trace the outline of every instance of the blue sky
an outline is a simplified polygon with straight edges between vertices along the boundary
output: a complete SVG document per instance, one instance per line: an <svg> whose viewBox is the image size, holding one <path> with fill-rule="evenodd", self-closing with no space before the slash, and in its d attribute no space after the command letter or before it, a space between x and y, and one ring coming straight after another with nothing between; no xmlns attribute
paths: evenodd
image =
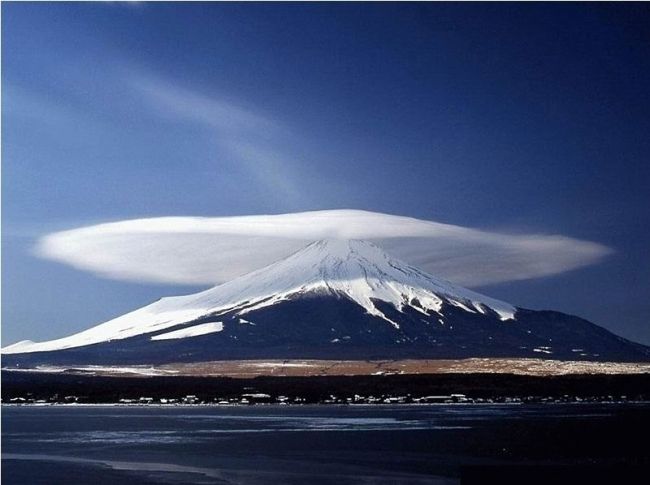
<svg viewBox="0 0 650 485"><path fill-rule="evenodd" d="M519 306L555 309L583 316L628 338L650 343L650 242L648 190L650 179L650 61L649 6L642 4L611 5L417 4L231 4L3 3L2 10L2 344L23 339L44 340L75 332L167 295L190 292L201 287L146 284L103 279L32 255L37 238L56 230L128 218L175 215L223 216L343 208L365 209L497 231L559 234L601 243L615 251L599 264L551 277L494 285L479 290Z"/></svg>

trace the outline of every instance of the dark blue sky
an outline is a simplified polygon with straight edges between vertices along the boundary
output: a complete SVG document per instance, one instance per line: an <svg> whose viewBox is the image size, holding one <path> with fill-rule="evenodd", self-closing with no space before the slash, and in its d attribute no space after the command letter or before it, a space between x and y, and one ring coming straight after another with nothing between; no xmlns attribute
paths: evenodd
<svg viewBox="0 0 650 485"><path fill-rule="evenodd" d="M32 255L33 242L44 233L101 221L160 215L234 215L336 208L366 209L500 231L561 234L606 244L616 252L600 264L549 278L478 288L485 293L523 307L555 309L583 316L629 338L650 344L650 195L650 6L643 4L209 4L3 3L2 12L2 344L22 339L42 340L70 334L163 296L193 291L193 287L158 286L105 280Z"/></svg>

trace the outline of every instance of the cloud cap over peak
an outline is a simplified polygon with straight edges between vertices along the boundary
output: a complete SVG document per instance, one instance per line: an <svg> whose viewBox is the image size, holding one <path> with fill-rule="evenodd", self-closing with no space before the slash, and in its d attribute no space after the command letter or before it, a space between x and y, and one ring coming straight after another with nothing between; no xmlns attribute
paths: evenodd
<svg viewBox="0 0 650 485"><path fill-rule="evenodd" d="M554 275L595 263L611 253L611 249L597 243L556 235L524 234L507 234L405 217L358 210L328 210L322 211L267 215L223 217L162 217L111 222L48 234L39 240L35 251L41 257L59 262L112 279L175 284L217 284L260 268L289 255L314 240L333 238L368 240L384 248L388 253L436 276L470 287Z"/></svg>

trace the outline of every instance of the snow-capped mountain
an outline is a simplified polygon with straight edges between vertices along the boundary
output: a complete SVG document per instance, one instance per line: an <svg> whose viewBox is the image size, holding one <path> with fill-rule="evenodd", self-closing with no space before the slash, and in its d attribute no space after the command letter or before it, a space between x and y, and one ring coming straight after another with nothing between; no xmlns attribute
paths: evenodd
<svg viewBox="0 0 650 485"><path fill-rule="evenodd" d="M558 313L524 310L436 278L390 256L378 247L365 241L332 239L315 242L290 256L261 269L197 294L165 298L135 311L65 338L39 343L24 341L2 349L4 363L143 363L248 358L388 358L411 357L435 358L486 357L541 357L583 360L649 360L650 353L646 347L630 342L579 318Z"/></svg>

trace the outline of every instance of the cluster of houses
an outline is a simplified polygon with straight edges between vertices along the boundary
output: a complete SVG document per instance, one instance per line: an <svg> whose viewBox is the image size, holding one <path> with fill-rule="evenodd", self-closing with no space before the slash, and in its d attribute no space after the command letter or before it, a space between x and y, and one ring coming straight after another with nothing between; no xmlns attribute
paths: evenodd
<svg viewBox="0 0 650 485"><path fill-rule="evenodd" d="M281 396L273 397L269 394L263 393L246 393L234 398L223 398L217 397L210 400L203 400L195 395L187 395L181 398L161 398L157 400L150 397L141 397L137 399L120 399L118 403L125 404L171 404L194 405L203 405L207 404L218 405L237 405L260 404L298 404L307 402L304 398L290 398L286 396Z"/></svg>
<svg viewBox="0 0 650 485"><path fill-rule="evenodd" d="M266 393L252 392L242 394L236 397L216 397L212 399L203 399L194 395L188 395L177 398L162 398L156 399L152 397L126 398L119 399L118 403L126 405L235 405L278 404L282 405L315 403L324 404L420 404L521 403L595 402L622 402L630 400L627 396L593 396L584 398L566 395L558 397L551 396L545 397L534 396L522 397L476 398L457 393L446 395L432 395L416 397L409 395L392 396L388 395L376 396L365 396L356 394L352 397L343 397L331 395L319 400L309 400L303 397L291 397L283 395L273 396ZM30 396L22 397L2 398L2 403L17 404L65 404L88 403L82 396L65 396L61 399L57 394L47 399L36 399Z"/></svg>
<svg viewBox="0 0 650 485"><path fill-rule="evenodd" d="M2 403L19 404L50 404L57 403L72 404L80 402L80 397L72 395L66 396L61 399L57 393L48 399L34 399L31 395L27 395L27 397L16 397L5 399L3 395L2 399Z"/></svg>
<svg viewBox="0 0 650 485"><path fill-rule="evenodd" d="M194 395L190 395L180 398L162 398L157 400L150 397L141 397L137 399L120 399L119 404L138 404L142 405L153 404L179 404L190 405L194 404L203 405L209 404L218 405L278 404L282 405L307 403L307 399L299 397L291 398L287 396L281 395L275 397L265 393L244 393L237 397L225 398L218 397L211 400L203 400ZM477 401L467 397L463 394L456 394L418 397L404 396L363 396L358 394L353 397L339 397L332 395L317 402L323 404L396 404L419 403L468 403Z"/></svg>

